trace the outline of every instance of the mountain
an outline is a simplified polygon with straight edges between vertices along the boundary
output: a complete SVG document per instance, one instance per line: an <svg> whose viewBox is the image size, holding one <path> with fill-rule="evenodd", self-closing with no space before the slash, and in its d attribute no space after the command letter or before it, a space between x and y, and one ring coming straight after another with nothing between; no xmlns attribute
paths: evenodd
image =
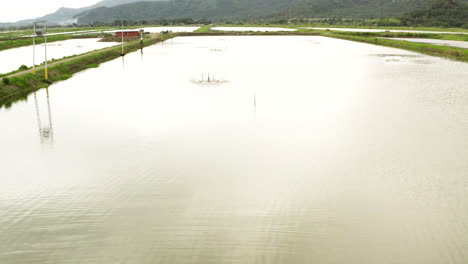
<svg viewBox="0 0 468 264"><path fill-rule="evenodd" d="M184 18L218 20L243 20L305 18L331 18L335 17L354 18L378 18L403 17L410 21L408 16L418 17L421 25L426 24L426 17L437 19L439 10L452 9L445 16L444 21L449 21L448 16L453 15L459 17L466 13L466 9L459 7L468 1L468 0L144 0L104 0L94 5L77 9L61 8L55 12L39 18L40 20L47 19L50 24L70 24L74 23L85 25L97 22L111 23L117 20L155 20ZM35 19L18 21L15 25L30 25ZM445 22L440 25L453 25L453 22Z"/></svg>
<svg viewBox="0 0 468 264"><path fill-rule="evenodd" d="M468 27L468 3L465 3L459 0L438 0L430 6L422 9L416 10L404 15L401 19L403 24L407 25L416 26L426 26L459 27Z"/></svg>
<svg viewBox="0 0 468 264"><path fill-rule="evenodd" d="M62 7L55 12L44 16L32 19L23 20L12 23L0 23L0 26L15 26L28 25L32 24L35 20L47 20L49 24L62 25L75 23L76 21L75 16L87 10L90 10L102 7L112 7L125 4L128 4L145 1L149 2L160 1L166 1L164 0L104 0L91 6L80 8L66 8Z"/></svg>
<svg viewBox="0 0 468 264"><path fill-rule="evenodd" d="M343 17L366 18L374 18L397 17L413 10L422 8L431 4L435 0L288 0L170 0L165 2L140 2L110 7L103 7L84 11L76 16L78 24L89 24L95 22L101 22L110 23L116 20L126 19L131 20L153 20L183 18L224 20L229 19L247 19L280 18Z"/></svg>

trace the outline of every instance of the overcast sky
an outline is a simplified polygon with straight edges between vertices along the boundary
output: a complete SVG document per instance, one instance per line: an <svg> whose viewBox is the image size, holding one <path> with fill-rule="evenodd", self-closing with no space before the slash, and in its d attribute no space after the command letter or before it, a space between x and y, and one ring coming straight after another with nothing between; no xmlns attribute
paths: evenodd
<svg viewBox="0 0 468 264"><path fill-rule="evenodd" d="M61 7L67 7L74 8L88 6L96 3L101 0L1 0L0 15L0 22L15 22L19 20L35 18L54 12Z"/></svg>

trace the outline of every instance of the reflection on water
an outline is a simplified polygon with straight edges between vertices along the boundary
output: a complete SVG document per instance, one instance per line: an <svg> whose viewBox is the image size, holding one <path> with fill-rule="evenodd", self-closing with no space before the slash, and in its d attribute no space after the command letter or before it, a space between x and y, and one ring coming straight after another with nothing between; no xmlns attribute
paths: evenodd
<svg viewBox="0 0 468 264"><path fill-rule="evenodd" d="M0 110L0 264L78 264L146 264L161 263L182 264L311 263L344 264L468 264L468 88L468 64L390 48L314 36L274 37L218 37L183 37L145 48L143 61L139 52L130 53L50 86L48 99L47 90L41 90L9 108ZM201 72L215 73L215 78L229 81L219 85L200 85L192 81L200 78ZM38 139L45 127L53 137L53 148L44 147ZM387 57L400 59L388 63Z"/></svg>
<svg viewBox="0 0 468 264"><path fill-rule="evenodd" d="M34 100L36 112L36 117L38 126L38 130L41 144L48 144L53 145L54 141L53 125L52 120L52 113L50 103L49 89L47 87L46 90L46 97L44 98L46 102L46 108L47 112L46 115L46 119L45 123L41 117L41 109L40 109L38 101L36 92L34 92Z"/></svg>

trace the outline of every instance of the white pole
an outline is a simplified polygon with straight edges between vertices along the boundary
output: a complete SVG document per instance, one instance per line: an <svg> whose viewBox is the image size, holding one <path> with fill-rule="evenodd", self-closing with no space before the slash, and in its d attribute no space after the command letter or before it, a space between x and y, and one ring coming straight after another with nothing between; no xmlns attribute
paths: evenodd
<svg viewBox="0 0 468 264"><path fill-rule="evenodd" d="M35 72L35 44L36 28L36 22L34 22L33 25L33 67L32 65L33 69L32 68L33 75Z"/></svg>
<svg viewBox="0 0 468 264"><path fill-rule="evenodd" d="M48 70L47 53L47 21L45 21L44 30L44 37L45 53L45 79L48 80Z"/></svg>
<svg viewBox="0 0 468 264"><path fill-rule="evenodd" d="M122 25L121 40L121 46L122 51L121 53L123 57L124 51L124 43L123 45L124 41L124 37L123 24L123 19L122 21Z"/></svg>

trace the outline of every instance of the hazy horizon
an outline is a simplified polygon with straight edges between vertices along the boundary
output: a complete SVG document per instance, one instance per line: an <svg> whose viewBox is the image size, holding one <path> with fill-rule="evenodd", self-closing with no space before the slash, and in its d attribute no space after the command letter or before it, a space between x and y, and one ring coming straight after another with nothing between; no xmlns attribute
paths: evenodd
<svg viewBox="0 0 468 264"><path fill-rule="evenodd" d="M24 0L17 0L15 1L9 1L3 4L4 7L3 10L7 11L0 14L0 22L5 23L13 23L21 20L28 19L32 19L40 17L54 12L63 7L70 8L77 8L89 6L97 3L102 0L82 0L78 1L68 0L46 0L42 1Z"/></svg>

